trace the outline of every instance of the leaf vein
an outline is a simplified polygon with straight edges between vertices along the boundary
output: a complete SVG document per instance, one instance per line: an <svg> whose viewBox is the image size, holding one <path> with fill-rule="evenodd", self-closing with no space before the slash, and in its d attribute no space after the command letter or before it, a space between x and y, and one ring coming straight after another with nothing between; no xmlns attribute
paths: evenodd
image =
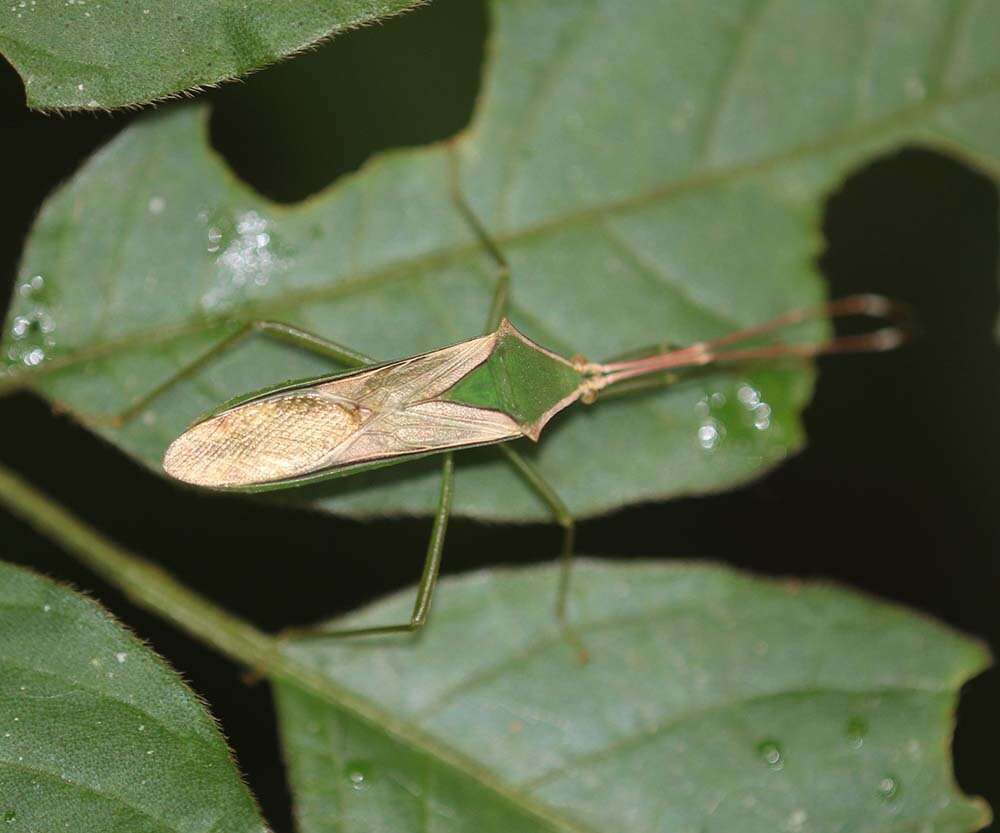
<svg viewBox="0 0 1000 833"><path fill-rule="evenodd" d="M160 727L168 735L184 742L194 741L211 753L218 754L210 740L198 734L186 734L175 729L158 716L129 701L114 697L107 692L80 681L61 676L54 672L17 663L3 656L0 660L0 667L33 674L69 685L71 693L86 693L101 701L116 704L140 715L150 723Z"/></svg>
<svg viewBox="0 0 1000 833"><path fill-rule="evenodd" d="M548 772L520 784L521 788L531 791L559 779L582 766L597 763L625 750L639 747L654 741L677 728L712 715L751 705L759 704L781 699L833 695L854 697L876 695L905 695L915 693L951 694L943 690L919 688L904 686L888 686L859 689L819 686L810 688L788 689L739 696L703 707L691 709L627 736L619 738L604 746L569 759L566 763Z"/></svg>
<svg viewBox="0 0 1000 833"><path fill-rule="evenodd" d="M515 244L552 231L616 214L624 214L691 191L768 172L787 164L793 164L811 155L837 149L854 142L868 141L908 125L920 116L980 95L993 94L1000 83L1000 73L992 73L871 123L838 131L818 141L804 143L783 152L670 181L634 195L595 206L588 206L528 225L509 233L495 235L497 244ZM456 258L479 250L479 243L472 243L440 250L412 258L397 261L379 269L321 287L286 293L267 302L257 303L253 311L263 317L274 318L276 313L314 301L329 300L371 290L382 285L411 278L414 272L449 263ZM222 327L225 322L213 319L191 324L145 329L112 341L90 344L51 359L36 370L24 372L6 387L27 384L52 372L125 349L152 345L183 336L202 333L210 327ZM246 316L233 315L232 320L243 320Z"/></svg>
<svg viewBox="0 0 1000 833"><path fill-rule="evenodd" d="M971 0L953 0L940 36L932 54L928 72L928 81L927 88L930 94L940 94L946 90L948 82L948 75L955 57L958 40L964 22L972 5Z"/></svg>
<svg viewBox="0 0 1000 833"><path fill-rule="evenodd" d="M606 221L600 224L600 228L605 237L618 252L623 255L643 274L653 279L659 287L666 289L679 301L691 310L711 320L713 324L718 326L720 332L729 332L744 326L736 320L721 313L696 299L691 290L684 284L673 279L671 275L652 262L630 241L614 229L611 224Z"/></svg>
<svg viewBox="0 0 1000 833"><path fill-rule="evenodd" d="M501 227L505 227L509 221L510 205L514 189L521 175L522 164L519 154L536 128L545 103L552 94L574 51L578 48L592 23L597 19L600 6L596 0L591 1L590 15L580 12L577 18L577 24L555 49L550 60L543 73L540 81L526 102L526 106L517 128L507 147L506 170L502 180L500 195L500 209Z"/></svg>
<svg viewBox="0 0 1000 833"><path fill-rule="evenodd" d="M560 630L556 630L530 643L519 651L501 659L492 665L483 668L459 681L413 714L414 720L419 724L427 721L461 696L467 694L476 688L492 681L520 665L533 659L553 647L564 644L565 634ZM660 622L692 613L704 613L704 606L693 607L682 605L649 610L640 613L607 618L584 623L574 626L575 632L582 636L637 624ZM934 686L920 685L911 688L929 691L939 691Z"/></svg>
<svg viewBox="0 0 1000 833"><path fill-rule="evenodd" d="M134 804L122 797L101 791L93 786L79 781L72 781L61 775L40 768L28 766L22 762L16 762L5 760L0 760L0 767L28 773L36 777L66 785L101 799L121 806L150 821L153 826L152 830L165 831L165 833L176 833L177 828L163 826L162 819L151 811Z"/></svg>
<svg viewBox="0 0 1000 833"><path fill-rule="evenodd" d="M749 8L734 39L734 45L723 67L718 85L712 99L715 103L708 113L705 122L705 129L696 156L698 160L697 167L704 168L710 165L717 149L723 114L738 81L741 73L745 71L753 40L759 29L760 23L773 0L751 0Z"/></svg>

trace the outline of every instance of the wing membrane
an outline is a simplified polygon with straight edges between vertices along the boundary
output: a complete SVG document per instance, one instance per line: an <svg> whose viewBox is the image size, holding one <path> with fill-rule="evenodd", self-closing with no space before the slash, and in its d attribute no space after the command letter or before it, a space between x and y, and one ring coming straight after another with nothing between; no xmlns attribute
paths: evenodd
<svg viewBox="0 0 1000 833"><path fill-rule="evenodd" d="M236 488L283 481L323 471L403 456L502 441L524 435L523 427L503 412L435 399L488 358L496 342L496 333L422 355L305 387L267 395L239 404L192 427L169 446L163 462L166 472L179 480L208 487Z"/></svg>

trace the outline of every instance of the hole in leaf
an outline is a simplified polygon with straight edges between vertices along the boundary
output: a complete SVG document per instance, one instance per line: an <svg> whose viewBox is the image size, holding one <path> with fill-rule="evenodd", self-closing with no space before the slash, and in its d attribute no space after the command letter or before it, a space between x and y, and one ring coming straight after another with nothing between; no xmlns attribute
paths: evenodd
<svg viewBox="0 0 1000 833"><path fill-rule="evenodd" d="M581 552L701 557L760 572L829 579L912 606L995 645L1000 644L1000 610L995 601L1000 581L1000 477L1000 430L1000 348L996 343L998 252L1000 245L997 186L963 163L929 150L906 149L859 169L829 198L823 227L828 244L821 263L833 297L864 291L880 292L914 305L923 331L917 341L891 354L823 359L814 401L805 414L809 447L768 476L744 489L713 496L631 508L581 525L578 537ZM995 704L1000 698L1000 668L972 680L960 702L955 748L957 776L962 789L1000 806L1000 784L994 775L1000 725ZM490 547L531 547L528 531L491 530ZM448 545L461 552L454 536Z"/></svg>
<svg viewBox="0 0 1000 833"><path fill-rule="evenodd" d="M834 297L860 291L874 291L906 301L914 307L921 331L916 339L899 352L857 360L824 362L815 401L806 416L813 454L836 473L845 498L859 490L852 483L870 484L888 496L909 495L913 501L926 501L931 515L895 534L911 536L921 524L941 523L939 540L914 539L911 543L946 575L958 571L952 550L958 543L946 529L956 527L968 552L981 551L988 538L1000 539L993 508L1000 499L1000 486L975 483L985 476L984 459L1000 460L1000 434L995 429L995 413L1000 404L1000 354L994 336L998 311L997 266L997 193L991 182L954 160L926 150L909 149L873 163L850 178L830 199L823 227L830 245L820 260ZM896 479L879 484L872 464L877 459L881 477Z"/></svg>
<svg viewBox="0 0 1000 833"><path fill-rule="evenodd" d="M819 543L825 570L894 598L907 601L997 645L1000 629L995 596L1000 576L1000 527L995 509L1000 502L1000 432L996 428L1000 399L1000 351L996 339L998 308L998 195L994 183L958 161L927 150L907 149L858 171L830 198L824 228L830 246L821 261L835 296L869 289L908 301L916 308L921 330L920 338L896 355L866 359L861 370L852 362L827 362L806 421L812 448L804 457L813 478L828 476L825 512L844 530ZM961 701L955 742L956 774L963 789L998 804L1000 790L992 775L1000 727L993 705L1000 696L1000 673L995 669L971 682ZM854 568L834 567L838 549Z"/></svg>
<svg viewBox="0 0 1000 833"><path fill-rule="evenodd" d="M431 4L373 26L342 34L320 47L220 90L215 98L211 128L212 144L224 155L238 175L265 196L281 202L296 202L323 189L341 175L356 169L371 155L386 148L426 144L452 136L469 123L478 91L488 20L483 1L438 0Z"/></svg>

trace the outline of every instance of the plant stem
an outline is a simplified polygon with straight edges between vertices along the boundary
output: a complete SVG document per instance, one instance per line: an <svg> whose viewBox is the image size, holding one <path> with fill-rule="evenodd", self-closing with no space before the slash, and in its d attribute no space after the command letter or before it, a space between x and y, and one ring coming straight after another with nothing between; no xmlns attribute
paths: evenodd
<svg viewBox="0 0 1000 833"><path fill-rule="evenodd" d="M0 499L13 513L62 546L68 552L126 595L138 605L154 612L233 659L270 676L288 679L328 699L344 704L344 698L353 699L349 694L301 663L282 654L279 641L229 613L183 585L158 566L120 547L86 524L4 466L0 465Z"/></svg>
<svg viewBox="0 0 1000 833"><path fill-rule="evenodd" d="M282 649L282 643L182 585L158 566L122 548L80 520L6 467L0 465L0 502L39 531L60 544L65 550L121 591L140 606L152 611L226 655L274 680L288 683L308 692L424 756L430 756L484 786L516 806L546 821L553 829L578 830L543 804L497 780L492 773L401 719L344 688Z"/></svg>

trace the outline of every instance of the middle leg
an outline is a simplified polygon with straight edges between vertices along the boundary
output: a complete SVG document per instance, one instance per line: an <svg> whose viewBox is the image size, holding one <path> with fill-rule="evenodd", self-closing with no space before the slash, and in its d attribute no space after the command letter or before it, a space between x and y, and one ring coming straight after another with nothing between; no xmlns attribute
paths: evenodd
<svg viewBox="0 0 1000 833"><path fill-rule="evenodd" d="M417 595L409 622L390 625L330 630L315 629L291 630L285 632L286 637L318 639L385 635L415 632L424 626L430 611L432 599L439 573L448 521L451 509L454 486L454 471L453 454L449 452L444 455L440 494L421 578L418 586Z"/></svg>
<svg viewBox="0 0 1000 833"><path fill-rule="evenodd" d="M587 661L587 651L567 621L567 605L575 540L575 521L565 504L551 486L531 463L507 444L501 444L496 447L518 474L548 506L555 520L563 528L563 535L555 610L557 619L571 645L578 650L582 661ZM494 331L506 314L509 303L510 266L506 258L477 215L461 193L456 162L453 157L451 184L452 199L496 265L497 283L490 309L486 333Z"/></svg>
<svg viewBox="0 0 1000 833"><path fill-rule="evenodd" d="M533 464L522 455L505 444L496 446L515 471L547 505L555 521L563 530L559 572L555 605L555 614L558 622L570 644L579 652L582 661L587 662L588 653L580 638L573 629L568 619L568 602L575 544L575 520L567 507L555 490Z"/></svg>

